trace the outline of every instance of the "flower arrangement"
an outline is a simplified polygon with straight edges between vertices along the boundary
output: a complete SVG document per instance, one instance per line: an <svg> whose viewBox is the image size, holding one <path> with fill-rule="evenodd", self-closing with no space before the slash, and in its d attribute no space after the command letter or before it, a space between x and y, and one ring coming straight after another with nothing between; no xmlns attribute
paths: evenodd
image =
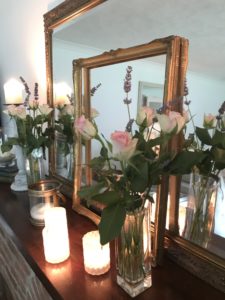
<svg viewBox="0 0 225 300"><path fill-rule="evenodd" d="M48 126L48 122L50 122L52 109L46 104L40 104L38 98L39 100L38 91L38 85L39 84L35 83L34 94L34 99L29 100L31 93L27 84L21 76L20 78L25 87L26 97L23 105L18 106L14 105L9 105L4 112L10 116L10 118L14 119L17 127L17 137L9 137L8 140L3 143L1 147L2 151L5 152L10 151L14 145L18 145L24 149L26 155L30 154L35 149L42 149L45 156L45 149L50 146L52 138L53 129Z"/></svg>
<svg viewBox="0 0 225 300"><path fill-rule="evenodd" d="M74 142L74 133L73 129L74 117L74 107L71 98L70 99L70 104L62 103L58 103L56 107L54 108L58 111L58 115L55 121L55 130L60 133L65 137L65 143L62 144L62 152L66 155L70 153L70 149Z"/></svg>
<svg viewBox="0 0 225 300"><path fill-rule="evenodd" d="M190 105L191 101L187 99L188 93L188 87L185 85L185 99L184 103L187 107L187 112L189 116L189 122L192 122L194 132L192 133L185 139L185 129L184 132L184 137L182 149L173 161L168 166L168 170L175 175L180 175L194 172L205 177L209 177L217 181L219 180L219 172L225 168L225 100L222 104L218 111L218 115L216 116L209 114L204 114L203 125L202 127L195 126L194 117L191 112Z"/></svg>
<svg viewBox="0 0 225 300"><path fill-rule="evenodd" d="M187 200L186 217L186 221L184 230L182 234L185 238L203 247L207 247L209 241L211 236L211 232L213 228L214 221L214 217L217 195L217 190L220 177L220 173L225 167L225 103L224 101L219 109L217 116L210 114L204 114L203 123L202 127L195 126L194 117L191 112L190 107L191 101L187 100L188 90L187 85L185 88L185 99L184 103L187 107L190 118L190 122L192 122L194 132L187 137L189 138L183 140L183 149L177 154L175 158L167 167L173 175L179 175L191 173L189 189Z"/></svg>
<svg viewBox="0 0 225 300"><path fill-rule="evenodd" d="M74 124L75 116L74 103L74 99L73 95L71 96L67 95L69 104L64 101L61 102L57 102L57 104L54 109L56 110L56 112L57 116L55 122L55 130L60 133L65 137L65 143L62 144L62 152L66 155L70 153L70 149L72 145L73 147L75 137L74 132ZM92 97L101 85L101 82L91 89L91 95ZM92 116L94 116L94 118L98 114L96 110L92 110Z"/></svg>
<svg viewBox="0 0 225 300"><path fill-rule="evenodd" d="M160 184L162 175L165 174L165 170L173 155L165 150L171 138L182 130L186 122L185 118L179 112L170 111L167 115L165 112L166 106L159 112L154 111L151 107L141 107L138 112L135 120L131 118L129 106L133 100L128 97L131 90L131 78L132 68L128 65L124 82L124 89L126 96L123 102L127 107L129 119L125 131L117 130L111 134L111 141L107 140L104 135L98 132L98 128L94 118L87 119L83 114L79 119L75 120L75 130L81 134L85 140L96 139L101 145L100 155L91 160L90 165L97 183L92 186L84 186L79 192L79 196L92 201L96 201L106 205L103 209L99 226L100 235L102 245L113 239L120 234L125 219L126 211L132 211L143 208L147 200L152 201L151 190L154 185ZM135 130L132 128L136 126Z"/></svg>

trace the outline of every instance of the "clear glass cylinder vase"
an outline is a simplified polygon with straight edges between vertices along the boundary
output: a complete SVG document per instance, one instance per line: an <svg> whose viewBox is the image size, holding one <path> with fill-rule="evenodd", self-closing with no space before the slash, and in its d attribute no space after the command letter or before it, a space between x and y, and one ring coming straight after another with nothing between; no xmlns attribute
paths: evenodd
<svg viewBox="0 0 225 300"><path fill-rule="evenodd" d="M193 173L191 177L188 198L188 204L186 210L186 214L185 225L183 233L183 237L196 244L202 247L207 248L209 242L214 228L214 222L217 194L219 183L215 180L213 178Z"/></svg>
<svg viewBox="0 0 225 300"><path fill-rule="evenodd" d="M27 181L28 185L38 182L40 180L44 179L46 174L45 173L45 168L44 163L43 152L41 148L36 148L30 153L28 155L24 149L25 168L27 177Z"/></svg>
<svg viewBox="0 0 225 300"><path fill-rule="evenodd" d="M69 148L69 152L66 157L67 163L67 179L71 181L73 181L74 177L74 146L69 144L68 146Z"/></svg>
<svg viewBox="0 0 225 300"><path fill-rule="evenodd" d="M119 237L115 240L116 254L117 276L117 283L133 298L148 288L152 286L151 269L152 256L151 247L151 204L148 200L144 207L135 209L134 211L127 211L126 218Z"/></svg>

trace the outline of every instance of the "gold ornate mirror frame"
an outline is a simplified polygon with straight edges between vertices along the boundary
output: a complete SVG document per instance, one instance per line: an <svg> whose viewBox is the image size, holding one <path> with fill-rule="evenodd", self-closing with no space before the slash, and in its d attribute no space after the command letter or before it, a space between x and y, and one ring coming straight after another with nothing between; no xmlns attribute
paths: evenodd
<svg viewBox="0 0 225 300"><path fill-rule="evenodd" d="M90 83L91 82L90 73L91 69L134 60L166 54L165 78L163 103L169 105L171 109L180 111L182 107L182 98L185 74L187 65L187 54L188 42L186 39L176 36L169 37L155 40L149 43L125 49L112 50L97 56L83 59L74 60L73 64L74 72L74 91L76 102L76 118L81 117L83 106L85 111L86 116L90 117L91 104L90 103L90 94L91 90ZM163 244L165 228L166 210L168 190L168 178L164 177L162 183L157 192L156 211L155 217L153 254L156 259L156 263L160 263L162 258ZM80 134L77 134L77 142L75 146L76 160L73 205L74 210L81 214L86 216L91 219L98 225L100 217L88 208L81 204L81 200L76 193L80 188L81 184L82 164L82 151L84 147L82 147ZM91 142L87 140L85 148L86 181L89 185L91 182L91 172L89 167L89 163L91 159ZM176 106L172 107L169 101L175 99L179 99ZM176 138L173 147L178 142Z"/></svg>
<svg viewBox="0 0 225 300"><path fill-rule="evenodd" d="M71 0L65 1L44 15L45 35L46 61L47 87L47 100L49 105L53 107L53 54L52 37L54 29L61 25L66 23L71 20L84 14L89 11L93 8L107 0ZM71 198L72 198L73 188L73 183L61 176L56 174L55 163L55 148L53 144L49 152L49 170L50 176L55 178L62 183L62 192ZM52 120L52 125L54 125L54 117ZM71 63L72 66L72 60Z"/></svg>

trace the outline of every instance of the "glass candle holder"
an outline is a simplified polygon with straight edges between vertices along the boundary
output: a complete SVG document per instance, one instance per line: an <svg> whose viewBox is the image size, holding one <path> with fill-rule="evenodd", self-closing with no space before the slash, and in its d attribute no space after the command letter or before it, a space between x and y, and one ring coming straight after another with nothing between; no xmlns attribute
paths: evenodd
<svg viewBox="0 0 225 300"><path fill-rule="evenodd" d="M110 268L110 251L109 244L107 244L103 246L100 244L100 236L98 231L91 231L84 235L82 240L83 244L84 268L85 267L86 272L92 275L100 275L106 273Z"/></svg>
<svg viewBox="0 0 225 300"><path fill-rule="evenodd" d="M60 185L57 181L53 180L43 180L31 185L29 185L28 190L29 199L30 205L30 220L32 224L38 226L42 226L45 224L44 219L45 211L52 207L59 206L59 203L61 199L64 203L66 201L64 196L59 192Z"/></svg>
<svg viewBox="0 0 225 300"><path fill-rule="evenodd" d="M42 232L43 237L44 251L46 261L53 264L62 262L68 258L70 254L69 243L68 230L67 225L66 210L61 207L54 207L48 209L45 213L45 227Z"/></svg>

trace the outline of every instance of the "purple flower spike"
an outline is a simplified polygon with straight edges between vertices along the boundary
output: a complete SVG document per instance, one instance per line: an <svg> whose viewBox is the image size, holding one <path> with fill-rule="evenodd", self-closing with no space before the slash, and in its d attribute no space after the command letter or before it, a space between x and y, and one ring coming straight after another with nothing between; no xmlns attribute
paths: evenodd
<svg viewBox="0 0 225 300"><path fill-rule="evenodd" d="M123 101L124 101L124 104L128 104L127 105L131 103L132 101L132 99L125 98Z"/></svg>
<svg viewBox="0 0 225 300"><path fill-rule="evenodd" d="M132 67L130 66L128 66L126 70L127 73L126 74L124 81L124 90L127 94L128 93L131 91L131 82L132 76L131 78Z"/></svg>

